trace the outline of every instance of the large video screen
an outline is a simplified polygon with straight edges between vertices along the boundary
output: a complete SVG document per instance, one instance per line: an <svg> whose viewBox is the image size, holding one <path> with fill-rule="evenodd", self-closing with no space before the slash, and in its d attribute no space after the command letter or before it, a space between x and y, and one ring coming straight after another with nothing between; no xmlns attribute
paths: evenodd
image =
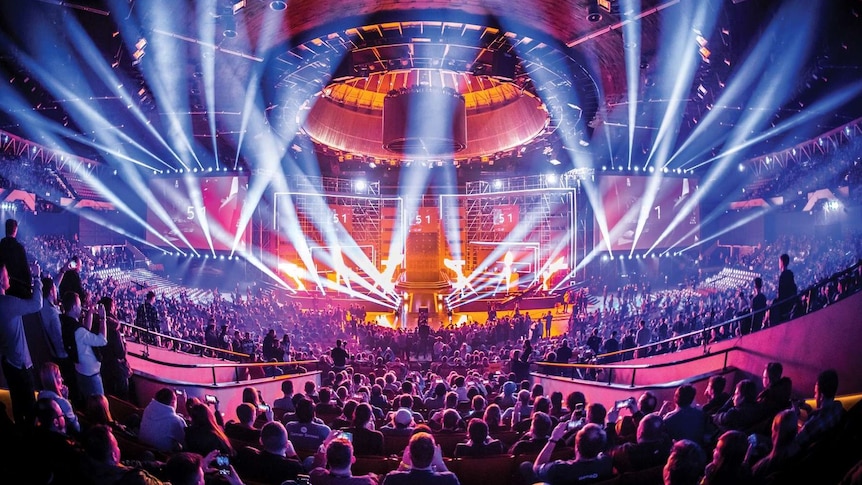
<svg viewBox="0 0 862 485"><path fill-rule="evenodd" d="M650 176L637 176L611 175L600 178L599 186L602 196L602 205L608 226L610 247L612 251L643 250L651 248L658 241L656 248L678 247L683 248L697 241L699 237L699 209L697 204L690 204L699 184L696 178L663 177L659 180L656 194L648 208L646 221L640 236L635 240L637 226L650 182ZM596 244L605 250L607 243L598 223L598 218L602 216L601 211L596 209L596 222L594 230ZM668 231L671 223L676 224Z"/></svg>
<svg viewBox="0 0 862 485"><path fill-rule="evenodd" d="M208 177L195 177L157 178L151 179L149 188L165 210L174 226L161 219L151 206L147 209L147 221L155 230L173 244L182 249L190 247L200 250L210 250L209 233L213 249L217 251L232 251L240 220L240 216L248 187L248 178L244 176L212 176ZM159 246L166 246L165 242L155 234L147 232L147 241ZM244 233L235 249L244 249L246 237Z"/></svg>

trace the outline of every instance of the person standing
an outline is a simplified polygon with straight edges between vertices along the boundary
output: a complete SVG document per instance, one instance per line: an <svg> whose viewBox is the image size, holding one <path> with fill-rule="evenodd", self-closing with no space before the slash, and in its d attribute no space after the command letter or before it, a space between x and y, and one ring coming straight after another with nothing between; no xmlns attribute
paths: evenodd
<svg viewBox="0 0 862 485"><path fill-rule="evenodd" d="M80 274L82 263L80 256L74 255L61 271L58 286L58 295L62 298L66 292L73 292L78 294L81 304L86 306L89 304L87 292L84 290Z"/></svg>
<svg viewBox="0 0 862 485"><path fill-rule="evenodd" d="M5 221L5 236L0 242L0 263L6 267L9 276L10 286L6 294L10 296L14 296L24 299L29 299L33 292L31 284L32 275L25 248L17 239L18 227L18 221L10 218Z"/></svg>
<svg viewBox="0 0 862 485"><path fill-rule="evenodd" d="M10 287L9 273L5 266L0 265L0 352L2 369L8 385L14 420L18 424L33 424L33 410L36 402L35 395L35 385L32 371L32 362L23 326L23 315L39 311L42 305L42 283L40 279L35 280L31 297L24 299L6 294Z"/></svg>
<svg viewBox="0 0 862 485"><path fill-rule="evenodd" d="M544 317L544 332L543 336L546 338L551 338L551 330L552 326L553 316L550 309Z"/></svg>
<svg viewBox="0 0 862 485"><path fill-rule="evenodd" d="M752 313L752 317L751 331L755 332L759 330L763 327L764 316L767 304L767 299L762 290L763 280L759 277L754 278L754 294L752 297L750 306Z"/></svg>
<svg viewBox="0 0 862 485"><path fill-rule="evenodd" d="M98 314L98 333L92 332L95 314L91 311L83 312L78 294L73 292L66 292L61 299L64 312L60 317L62 328L64 345L68 354L75 364L77 389L79 402L84 403L89 395L104 395L104 388L100 374L101 368L100 357L93 348L103 347L107 344L106 329L106 313L104 305L99 305Z"/></svg>
<svg viewBox="0 0 862 485"><path fill-rule="evenodd" d="M337 338L335 347L331 349L330 354L333 364L333 369L337 372L344 369L347 364L347 359L349 358L349 354L343 346L343 341Z"/></svg>
<svg viewBox="0 0 862 485"><path fill-rule="evenodd" d="M106 336L107 344L102 350L101 371L103 383L107 394L118 397L125 400L129 400L129 379L131 375L131 370L127 358L125 339L120 329L120 323L114 312L114 300L106 296L99 300L99 305L105 309Z"/></svg>
<svg viewBox="0 0 862 485"><path fill-rule="evenodd" d="M774 304L773 310L774 318L771 318L771 323L779 323L789 320L794 307L795 301L794 297L797 295L798 289L795 282L794 273L788 268L790 260L789 256L785 253L779 257L779 266L780 272L778 284L778 295Z"/></svg>
<svg viewBox="0 0 862 485"><path fill-rule="evenodd" d="M145 297L145 301L137 308L136 312L135 325L146 330L147 334L145 340L151 344L156 342L156 337L150 334L149 331L159 332L160 329L158 313L154 305L156 294L152 291L148 291Z"/></svg>

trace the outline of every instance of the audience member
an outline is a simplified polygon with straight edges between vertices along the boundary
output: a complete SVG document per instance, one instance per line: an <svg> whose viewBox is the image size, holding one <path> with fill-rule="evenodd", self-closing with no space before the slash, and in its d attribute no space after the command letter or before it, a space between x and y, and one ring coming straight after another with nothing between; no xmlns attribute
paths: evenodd
<svg viewBox="0 0 862 485"><path fill-rule="evenodd" d="M459 481L456 475L449 472L443 459L440 446L436 444L432 435L425 432L413 434L403 454L402 461L409 469L392 471L386 475L383 481L383 485L412 485L416 484L439 485L458 485Z"/></svg>
<svg viewBox="0 0 862 485"><path fill-rule="evenodd" d="M163 485L162 481L145 469L139 466L131 466L121 462L121 450L111 428L105 425L95 425L87 430L84 437L84 447L88 458L85 468L85 473L87 477L87 482L96 485Z"/></svg>
<svg viewBox="0 0 862 485"><path fill-rule="evenodd" d="M664 416L664 429L672 440L688 439L702 445L706 443L707 437L715 430L707 428L708 418L702 410L694 405L694 401L696 394L695 388L689 384L684 384L677 388L674 395L675 409Z"/></svg>
<svg viewBox="0 0 862 485"><path fill-rule="evenodd" d="M620 473L642 470L652 467L664 465L670 453L672 441L665 432L662 419L658 414L652 413L644 417L639 423L636 443L626 442L611 449L609 454L612 458L615 470Z"/></svg>
<svg viewBox="0 0 862 485"><path fill-rule="evenodd" d="M42 389L37 396L37 400L43 398L51 398L57 403L64 415L67 431L73 434L79 433L81 429L78 417L68 399L68 390L63 383L63 379L58 365L52 362L45 362L40 369L40 377L42 385Z"/></svg>
<svg viewBox="0 0 862 485"><path fill-rule="evenodd" d="M491 438L488 433L488 425L480 418L474 418L469 421L467 430L468 440L464 443L460 443L456 445L454 452L454 457L476 457L496 455L504 453L504 449L502 443L498 440Z"/></svg>
<svg viewBox="0 0 862 485"><path fill-rule="evenodd" d="M32 410L35 403L35 386L32 370L32 363L24 332L22 316L39 311L42 306L42 284L40 279L36 279L31 296L26 300L7 294L10 287L10 276L5 266L0 266L0 356L2 356L0 363L9 390L13 416L17 425L28 425L33 423Z"/></svg>
<svg viewBox="0 0 862 485"><path fill-rule="evenodd" d="M355 460L353 447L348 439L328 438L323 443L324 453L318 453L322 459L318 461L318 456L315 457L315 466L309 473L311 485L378 485L379 478L373 474L358 476L352 475L351 466ZM330 436L339 436L339 432L333 431Z"/></svg>
<svg viewBox="0 0 862 485"><path fill-rule="evenodd" d="M197 403L190 406L189 413L190 421L184 432L185 450L205 456L214 450L218 451L222 454L232 456L236 453L222 427L217 423L214 413L206 404Z"/></svg>
<svg viewBox="0 0 862 485"><path fill-rule="evenodd" d="M697 443L683 439L674 443L667 461L663 469L663 485L698 485L703 475L706 459L703 449Z"/></svg>
<svg viewBox="0 0 862 485"><path fill-rule="evenodd" d="M613 462L611 457L602 453L606 443L606 436L602 427L594 423L587 423L577 434L575 440L575 458L571 460L561 460L549 461L556 445L567 431L565 423L560 423L553 430L549 439L533 463L532 470L537 480L553 485L576 483L589 483L604 480L613 476Z"/></svg>
<svg viewBox="0 0 862 485"><path fill-rule="evenodd" d="M798 418L794 410L785 410L778 413L772 421L771 434L771 449L767 455L757 461L752 467L752 473L754 478L758 481L765 481L768 476L774 472L778 471L790 461L790 447L797 434L797 424Z"/></svg>
<svg viewBox="0 0 862 485"><path fill-rule="evenodd" d="M794 405L797 411L801 409L809 413L796 437L791 444L789 452L792 456L803 451L838 427L846 413L841 402L835 400L838 387L838 376L836 370L828 369L819 374L815 383L814 391L815 405L813 409L807 403L799 403Z"/></svg>
<svg viewBox="0 0 862 485"><path fill-rule="evenodd" d="M704 391L704 395L709 399L702 409L705 414L709 416L713 415L725 406L731 399L731 395L724 391L726 384L726 380L724 376L720 375L714 375L709 378L707 386Z"/></svg>
<svg viewBox="0 0 862 485"><path fill-rule="evenodd" d="M184 446L186 422L181 416L176 413L177 398L174 390L165 387L158 390L154 397L144 409L139 430L139 438L141 442L163 452L173 452L182 450Z"/></svg>
<svg viewBox="0 0 862 485"><path fill-rule="evenodd" d="M730 430L722 434L717 441L711 462L706 465L701 485L743 485L753 483L750 469L744 461L749 445L746 435L740 431Z"/></svg>
<svg viewBox="0 0 862 485"><path fill-rule="evenodd" d="M290 440L284 425L277 421L273 421L265 424L260 433L261 450L248 446L241 448L237 453L236 466L242 477L269 485L280 485L283 481L294 479L305 470Z"/></svg>
<svg viewBox="0 0 862 485"><path fill-rule="evenodd" d="M315 416L314 403L308 399L301 399L296 404L296 413L297 421L287 423L285 426L288 432L290 441L296 449L312 451L317 449L332 430L327 425L315 423L314 420Z"/></svg>
<svg viewBox="0 0 862 485"><path fill-rule="evenodd" d="M720 431L735 430L745 430L754 425L764 418L763 408L756 402L757 392L756 385L750 379L743 379L737 383L732 400L732 406L713 415L713 421Z"/></svg>

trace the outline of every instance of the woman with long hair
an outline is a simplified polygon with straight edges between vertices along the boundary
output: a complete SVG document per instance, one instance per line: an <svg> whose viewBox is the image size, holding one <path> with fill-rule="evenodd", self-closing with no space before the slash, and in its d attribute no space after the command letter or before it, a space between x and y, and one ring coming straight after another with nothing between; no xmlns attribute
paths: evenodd
<svg viewBox="0 0 862 485"><path fill-rule="evenodd" d="M189 425L185 430L186 451L194 452L204 456L217 449L221 453L233 456L234 452L233 448L222 427L218 425L214 414L208 406L204 404L193 404L189 410L189 416L190 420Z"/></svg>

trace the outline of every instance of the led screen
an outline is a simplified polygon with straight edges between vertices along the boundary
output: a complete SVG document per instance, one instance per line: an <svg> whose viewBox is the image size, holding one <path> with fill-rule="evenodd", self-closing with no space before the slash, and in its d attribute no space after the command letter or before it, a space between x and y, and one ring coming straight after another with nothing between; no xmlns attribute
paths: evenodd
<svg viewBox="0 0 862 485"><path fill-rule="evenodd" d="M155 178L150 180L150 190L166 211L171 223L162 220L152 206L147 209L147 221L154 230L180 249L191 247L200 250L210 250L210 241L215 251L232 251L248 186L247 176L214 176L212 177L199 177ZM160 246L166 246L165 242L154 233L147 233L147 241ZM243 249L245 244L244 234L239 240L236 249Z"/></svg>
<svg viewBox="0 0 862 485"><path fill-rule="evenodd" d="M640 236L636 238L637 227L650 183L650 176L603 176L600 180L599 186L602 196L602 206L607 223L610 246L612 251L643 250L651 248L658 241L656 248L678 247L683 248L695 242L699 237L699 210L697 204L690 204L698 185L697 179L689 178L663 177L659 180L656 193L646 212L646 220ZM598 218L602 217L601 210L596 210L595 241L602 249L606 249L605 237L598 223ZM668 231L671 224L675 225Z"/></svg>

